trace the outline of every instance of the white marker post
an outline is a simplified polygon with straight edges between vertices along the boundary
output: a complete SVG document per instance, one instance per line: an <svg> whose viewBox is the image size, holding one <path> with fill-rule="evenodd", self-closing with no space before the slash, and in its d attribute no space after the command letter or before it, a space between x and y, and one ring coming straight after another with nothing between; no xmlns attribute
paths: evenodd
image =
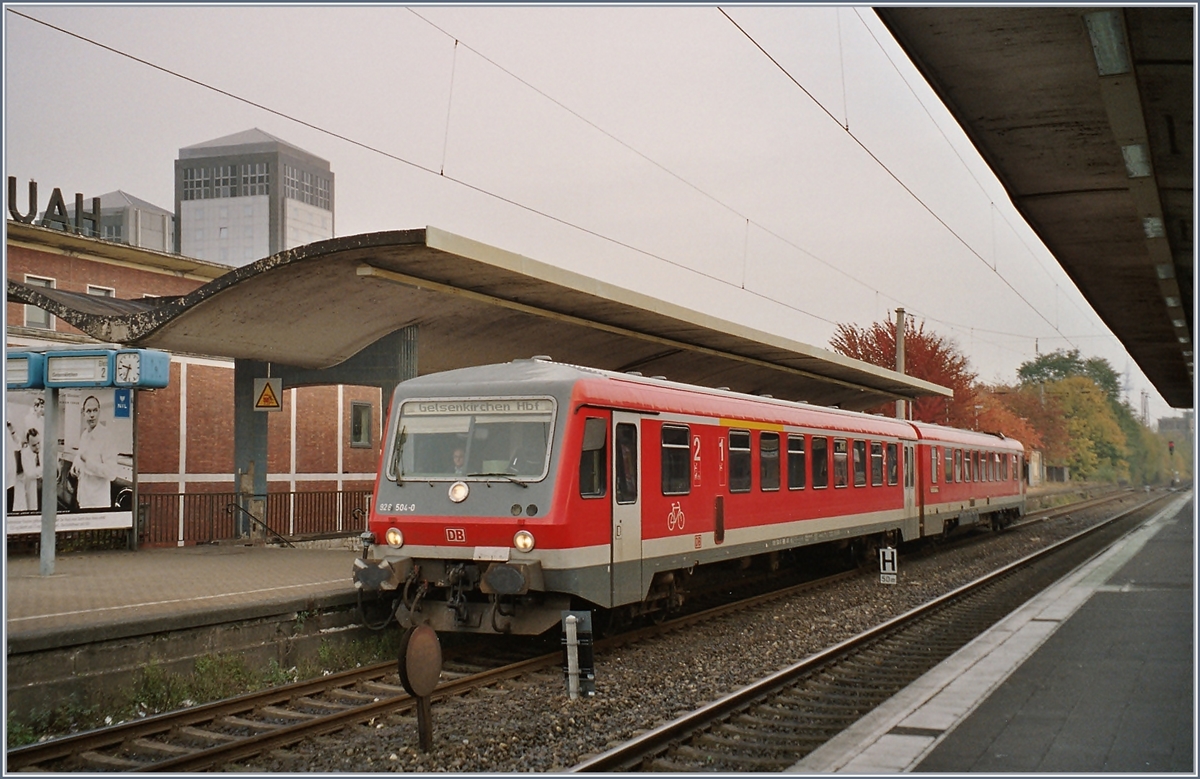
<svg viewBox="0 0 1200 779"><path fill-rule="evenodd" d="M897 583L898 560L897 549L890 547L886 547L879 550L880 560L880 582L883 584L889 584L893 585Z"/></svg>

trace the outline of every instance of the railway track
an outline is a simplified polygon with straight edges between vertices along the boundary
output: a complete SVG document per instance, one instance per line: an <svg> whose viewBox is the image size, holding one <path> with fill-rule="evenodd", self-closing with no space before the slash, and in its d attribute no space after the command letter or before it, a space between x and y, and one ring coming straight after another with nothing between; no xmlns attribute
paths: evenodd
<svg viewBox="0 0 1200 779"><path fill-rule="evenodd" d="M777 772L787 769L905 687L1032 597L1137 527L1171 496L1150 500L877 627L572 768L573 773L623 771L656 772Z"/></svg>
<svg viewBox="0 0 1200 779"><path fill-rule="evenodd" d="M73 771L172 772L208 770L385 715L413 710L418 703L401 686L394 660L344 672L10 750L7 754L9 770ZM525 648L522 658L495 657L470 656L447 660L443 667L442 680L430 698L435 701L526 674L561 665L561 652L534 653L539 641L514 644ZM595 651L609 650L682 629L734 610L828 585L860 574L850 571L746 599L741 599L662 623L596 641Z"/></svg>
<svg viewBox="0 0 1200 779"><path fill-rule="evenodd" d="M7 755L9 770L173 772L207 770L385 715L413 710L417 702L402 689L394 660L314 679L10 750ZM494 636L484 650L467 644L448 651L441 683L432 696L434 701L562 664L560 651L546 652L546 642L516 641L499 650ZM662 623L596 641L595 651L603 652L691 626L726 613L827 586L862 574L852 570L749 597L741 597ZM1042 512L1029 518L1046 519Z"/></svg>

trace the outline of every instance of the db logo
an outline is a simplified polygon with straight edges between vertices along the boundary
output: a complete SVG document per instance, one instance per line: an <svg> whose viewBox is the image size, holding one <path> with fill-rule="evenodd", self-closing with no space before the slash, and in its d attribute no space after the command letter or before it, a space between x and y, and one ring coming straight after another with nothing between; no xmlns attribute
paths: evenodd
<svg viewBox="0 0 1200 779"><path fill-rule="evenodd" d="M461 528L446 528L445 533L447 541L451 543L466 543L466 536L465 529Z"/></svg>

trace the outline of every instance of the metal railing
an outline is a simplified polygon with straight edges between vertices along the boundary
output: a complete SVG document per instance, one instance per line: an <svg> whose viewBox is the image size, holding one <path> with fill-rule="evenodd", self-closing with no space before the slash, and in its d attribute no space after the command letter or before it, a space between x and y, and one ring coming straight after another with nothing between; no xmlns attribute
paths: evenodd
<svg viewBox="0 0 1200 779"><path fill-rule="evenodd" d="M143 493L139 495L137 508L138 546L168 546L212 543L239 538L238 528L248 526L239 512L227 510L230 504L239 504L239 494L234 492L207 493ZM240 496L263 500L265 504L264 524L270 536L281 536L289 539L337 534L356 535L365 529L364 513L369 505L370 490L275 492L264 495Z"/></svg>

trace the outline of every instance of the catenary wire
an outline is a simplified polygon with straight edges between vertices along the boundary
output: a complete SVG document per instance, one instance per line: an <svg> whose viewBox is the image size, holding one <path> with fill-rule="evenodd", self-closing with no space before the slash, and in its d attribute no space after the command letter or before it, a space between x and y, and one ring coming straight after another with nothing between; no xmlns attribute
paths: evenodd
<svg viewBox="0 0 1200 779"><path fill-rule="evenodd" d="M376 154L453 182L471 190L600 239L725 285L738 286L718 276L699 270L488 190L403 157L328 129L128 53L90 38L9 8L13 14L161 72ZM461 44L479 57L674 178L758 228L876 294L898 303L903 302L875 288L739 212L662 165L466 44ZM979 257L978 253L959 236L860 141L854 137L855 142L972 253ZM836 326L837 322L763 293L741 287L748 293L799 313ZM827 110L722 9L718 9L817 105L828 114ZM1031 336L983 330L927 316L914 306L912 313L930 321L937 321L950 327L1027 339ZM1004 283L1064 338L1070 341L1004 278L997 274ZM454 40L457 46L462 42L413 11L423 21ZM830 118L842 126L830 113Z"/></svg>

